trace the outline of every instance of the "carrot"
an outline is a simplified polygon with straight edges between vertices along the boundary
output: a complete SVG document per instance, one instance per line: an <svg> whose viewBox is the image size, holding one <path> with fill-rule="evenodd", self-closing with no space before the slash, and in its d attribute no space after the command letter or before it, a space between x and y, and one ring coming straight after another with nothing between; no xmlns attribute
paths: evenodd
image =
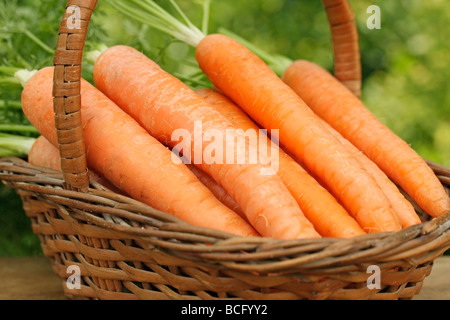
<svg viewBox="0 0 450 320"><path fill-rule="evenodd" d="M439 180L423 159L403 140L377 119L364 104L327 71L321 67L311 62L300 60L292 64L285 72L283 79L308 105L311 109L372 160L418 204L422 209L433 217L437 217L450 210L450 199Z"/></svg>
<svg viewBox="0 0 450 320"><path fill-rule="evenodd" d="M421 222L412 205L401 193L395 185L378 166L369 159L348 141L344 138L336 131L332 129L332 133L344 144L351 149L350 150L367 171L375 178L377 183L386 195L391 203L393 208L400 220L403 228L416 224ZM246 46L267 62L276 73L281 76L283 75L288 67L294 63L294 61L288 58L281 56L273 56L263 51L239 36L226 29L221 29L223 34L232 37ZM354 92L359 92L353 85L353 80L348 78L346 82L341 77L340 82ZM330 128L331 128L326 122L324 123ZM334 71L338 72L339 67ZM327 6L332 4L327 2ZM343 8L335 8L340 10ZM339 78L336 74L335 78ZM342 54L340 57L344 57Z"/></svg>
<svg viewBox="0 0 450 320"><path fill-rule="evenodd" d="M88 167L93 169L133 198L149 205L156 209L172 214L193 225L206 227L244 236L258 236L257 232L238 215L220 203L184 164L177 165L172 160L172 152L152 137L129 116L91 84L82 79L81 84L82 118L83 136L86 147ZM54 67L49 67L41 70L26 84L22 93L22 103L24 113L33 126L54 145L57 146L55 119L52 96Z"/></svg>
<svg viewBox="0 0 450 320"><path fill-rule="evenodd" d="M188 163L187 166L202 183L211 191L218 200L238 214L247 221L247 218L242 210L236 202L226 191L226 190L213 179L203 171L194 165Z"/></svg>
<svg viewBox="0 0 450 320"><path fill-rule="evenodd" d="M39 136L34 142L28 155L28 162L33 165L52 169L58 171L62 171L59 150L43 136ZM225 190L212 179L199 169L192 165L188 164L187 166L204 185L225 205L244 218L245 217L241 210L233 199L227 194ZM104 178L90 170L90 178L103 185L109 189L117 193L121 193L121 191L111 184Z"/></svg>
<svg viewBox="0 0 450 320"><path fill-rule="evenodd" d="M263 61L241 44L225 35L213 34L203 38L196 48L196 57L200 67L218 89L222 91L244 110L247 114L263 127L270 130L279 129L279 141L283 145L314 174L321 179L341 202L347 210L367 232L392 231L398 231L401 227L387 198L371 176L366 172L344 146L325 129L320 120L298 96L294 91L285 84L281 80Z"/></svg>
<svg viewBox="0 0 450 320"><path fill-rule="evenodd" d="M46 168L52 169L56 171L62 171L61 167L60 154L58 149L52 144L43 136L39 136L35 141L32 146L29 152L28 157L28 162L33 165Z"/></svg>
<svg viewBox="0 0 450 320"><path fill-rule="evenodd" d="M398 231L401 227L388 200L376 183L337 139L331 135L319 121L320 120L296 94L256 55L240 43L226 36L217 34L207 35L196 27L186 16L182 14L185 23L181 22L153 1L146 1L145 5L139 1L112 0L114 7L130 17L168 34L196 48L196 58L200 67L214 85L242 108L254 120L273 134L273 130L279 130L279 141L305 165L307 169L327 183L328 187L354 218L368 231ZM174 8L181 13L175 1L170 1Z"/></svg>
<svg viewBox="0 0 450 320"><path fill-rule="evenodd" d="M422 223L421 222L420 218L414 209L413 205L407 200L397 187L378 166L338 132L324 121L324 124L337 139L352 152L352 153L358 161L375 180L389 200L403 228L406 228L413 225Z"/></svg>
<svg viewBox="0 0 450 320"><path fill-rule="evenodd" d="M307 217L313 224L317 231L324 237L337 237L348 238L365 233L359 225L326 189L325 189L293 159L281 149L279 149L279 167L278 174ZM235 127L245 131L250 130L254 130L261 134L257 125L235 104L227 97L215 90L211 89L199 89L195 91L213 106L212 107L230 120ZM271 140L267 139L269 150L271 147Z"/></svg>
<svg viewBox="0 0 450 320"><path fill-rule="evenodd" d="M250 163L249 158L250 145L245 150L245 159L240 159L242 163L230 162L225 156L235 157L240 151L237 146L240 143L230 143L235 139L239 141L240 135L231 133L233 139L226 139L233 125L216 111L212 111L208 103L183 83L160 68L157 64L135 49L124 46L115 46L104 51L97 60L94 66L94 80L97 87L145 128L148 132L170 148L177 148L176 142L172 138L175 131L180 130L188 135L189 148L182 148L183 156L194 160L194 164L208 174L234 198L254 228L263 236L284 239L321 237L306 218L294 199L276 174L263 174L268 167L258 163ZM222 155L218 155L211 161L206 161L205 156L214 142L207 143L205 136L208 132L218 133L214 144L222 145ZM202 127L202 132L196 131L196 126L199 122Z"/></svg>

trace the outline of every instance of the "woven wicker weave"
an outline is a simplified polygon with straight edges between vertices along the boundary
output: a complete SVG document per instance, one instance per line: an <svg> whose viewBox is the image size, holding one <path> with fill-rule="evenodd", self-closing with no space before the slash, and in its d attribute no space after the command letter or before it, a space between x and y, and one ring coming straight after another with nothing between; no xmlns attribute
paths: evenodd
<svg viewBox="0 0 450 320"><path fill-rule="evenodd" d="M27 216L31 219L33 231L39 236L44 254L51 260L54 271L62 279L65 292L71 298L114 299L320 299L412 299L420 290L424 279L430 274L434 260L440 257L450 246L450 212L433 220L416 206L424 223L396 232L370 234L349 239L304 239L288 241L265 238L247 238L237 237L211 229L195 227L134 200L108 190L89 178L80 123L80 102L79 85L82 55L88 24L97 0L69 0L66 6L76 5L81 8L82 18L81 29L67 29L67 13L62 23L55 57L54 102L63 173L35 166L16 158L0 158L0 179L20 195ZM341 79L356 95L360 93L360 71L357 35L350 7L345 0L323 0L331 27L337 72L341 72ZM81 289L71 289L65 283L70 274L67 267L79 266L81 273ZM448 192L450 185L450 169L428 162ZM380 273L380 288L367 285L371 266L378 266ZM354 56L350 59L339 55L341 46L354 47ZM333 13L338 6L346 8L347 15L336 17Z"/></svg>

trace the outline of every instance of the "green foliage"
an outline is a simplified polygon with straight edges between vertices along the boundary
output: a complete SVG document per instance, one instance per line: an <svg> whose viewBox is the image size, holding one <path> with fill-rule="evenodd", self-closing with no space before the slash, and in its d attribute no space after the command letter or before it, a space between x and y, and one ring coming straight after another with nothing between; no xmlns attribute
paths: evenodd
<svg viewBox="0 0 450 320"><path fill-rule="evenodd" d="M0 257L5 256L19 256L42 255L42 251L40 245L39 237L31 232L31 220L26 215L22 207L22 204L20 199L13 190L8 189L5 185L0 184Z"/></svg>

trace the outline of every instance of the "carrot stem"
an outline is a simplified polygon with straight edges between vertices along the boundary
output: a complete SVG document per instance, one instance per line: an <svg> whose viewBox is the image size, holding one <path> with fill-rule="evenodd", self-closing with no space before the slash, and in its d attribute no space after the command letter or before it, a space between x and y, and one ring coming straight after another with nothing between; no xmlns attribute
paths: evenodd
<svg viewBox="0 0 450 320"><path fill-rule="evenodd" d="M89 64L94 65L99 56L108 48L106 45L102 44L100 44L98 48L94 50L89 51L85 53L86 60Z"/></svg>
<svg viewBox="0 0 450 320"><path fill-rule="evenodd" d="M35 127L27 125L7 124L0 124L0 132L20 132L25 133L23 132L30 133L39 133Z"/></svg>
<svg viewBox="0 0 450 320"><path fill-rule="evenodd" d="M53 55L55 54L55 50L51 48L43 42L29 30L25 28L21 28L21 31L29 38L39 46L45 51L50 54Z"/></svg>
<svg viewBox="0 0 450 320"><path fill-rule="evenodd" d="M0 157L8 156L12 156L21 157L28 155L31 148L36 139L32 138L18 136L14 135L0 134Z"/></svg>
<svg viewBox="0 0 450 320"><path fill-rule="evenodd" d="M154 28L167 34L194 47L208 34L208 25L210 6L210 0L203 0L203 6L204 14L202 24L202 30L199 30L189 19L176 3L174 0L168 0L185 22L184 24L158 5L152 0L108 0L119 11L133 19ZM219 32L236 40L244 45L258 56L271 67L271 68L277 75L281 76L293 60L282 55L268 53L242 37L225 28L219 28Z"/></svg>
<svg viewBox="0 0 450 320"><path fill-rule="evenodd" d="M4 71L6 73L10 73L14 75L10 77L1 77L0 80L0 84L19 84L23 86L31 79L31 77L37 73L37 70L32 70L22 69L11 67L0 67L0 72Z"/></svg>
<svg viewBox="0 0 450 320"><path fill-rule="evenodd" d="M281 55L275 54L271 54L265 51L254 44L233 32L225 28L221 27L218 30L218 32L231 38L239 42L245 46L251 51L261 58L264 62L270 66L270 67L277 75L282 76L287 67L293 63L293 60L287 57Z"/></svg>
<svg viewBox="0 0 450 320"><path fill-rule="evenodd" d="M23 69L16 72L15 71L14 78L24 87L29 80L39 71L37 70L29 70Z"/></svg>
<svg viewBox="0 0 450 320"><path fill-rule="evenodd" d="M173 75L184 82L189 84L201 87L208 88L212 88L212 84L199 80L195 79L195 77L189 76L184 75L180 73L174 73Z"/></svg>
<svg viewBox="0 0 450 320"><path fill-rule="evenodd" d="M184 13L180 8L177 3L173 0L169 0L170 3L175 9L178 13L183 19L189 28L190 27L194 27L195 29L195 26Z"/></svg>
<svg viewBox="0 0 450 320"><path fill-rule="evenodd" d="M55 51L55 50L51 48L41 40L33 33L31 31L24 27L10 27L6 29L10 32L19 33L25 34L24 35L26 36L40 47L49 54L54 55Z"/></svg>
<svg viewBox="0 0 450 320"><path fill-rule="evenodd" d="M16 156L16 154L10 150L5 148L0 147L0 158L7 157L12 157Z"/></svg>
<svg viewBox="0 0 450 320"><path fill-rule="evenodd" d="M203 3L203 14L202 27L202 31L204 34L208 34L209 30L209 22L210 14L211 0L204 0Z"/></svg>
<svg viewBox="0 0 450 320"><path fill-rule="evenodd" d="M4 77L0 78L0 84L11 84L20 85L20 81L17 79L13 77Z"/></svg>
<svg viewBox="0 0 450 320"><path fill-rule="evenodd" d="M14 73L20 70L20 68L4 66L0 66L0 71L1 73L5 73L10 75L14 75Z"/></svg>
<svg viewBox="0 0 450 320"><path fill-rule="evenodd" d="M19 101L10 101L0 100L0 108L5 108L20 109L21 111L22 107L21 102Z"/></svg>
<svg viewBox="0 0 450 320"><path fill-rule="evenodd" d="M114 8L133 19L170 35L194 47L205 37L205 34L194 25L192 23L173 0L170 0L170 2L177 12L182 16L186 23L185 25L168 12L153 1L149 0L130 0L126 1L116 0L108 0Z"/></svg>

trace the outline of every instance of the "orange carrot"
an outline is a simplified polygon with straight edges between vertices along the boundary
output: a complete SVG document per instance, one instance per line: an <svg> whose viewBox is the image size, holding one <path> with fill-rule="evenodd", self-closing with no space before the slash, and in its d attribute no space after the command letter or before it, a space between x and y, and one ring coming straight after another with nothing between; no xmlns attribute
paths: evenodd
<svg viewBox="0 0 450 320"><path fill-rule="evenodd" d="M413 206L405 197L398 188L386 175L378 166L338 132L324 121L324 124L337 139L349 149L358 161L375 180L386 195L390 202L403 228L422 223Z"/></svg>
<svg viewBox="0 0 450 320"><path fill-rule="evenodd" d="M213 193L216 198L229 208L240 215L243 219L248 220L244 213L234 199L227 193L225 189L221 186L213 179L203 171L194 165L188 163L187 166L202 183Z"/></svg>
<svg viewBox="0 0 450 320"><path fill-rule="evenodd" d="M293 196L296 200L308 219L312 222L317 231L324 237L337 237L348 238L365 233L359 225L326 189L325 189L294 160L281 149L279 149L279 167L278 174ZM264 134L259 131L259 127L235 104L227 97L215 90L211 89L199 89L195 91L213 106L213 108L229 119L236 128L244 130L254 130L259 134ZM270 139L267 139L269 151L272 148Z"/></svg>
<svg viewBox="0 0 450 320"><path fill-rule="evenodd" d="M93 169L133 198L149 205L156 209L172 214L193 225L207 227L242 236L258 236L255 230L238 215L218 201L184 164L175 164L172 160L172 152L151 136L135 121L96 88L82 78L81 83L81 110L84 141L86 146L88 167ZM22 93L22 104L24 113L33 126L54 145L57 146L55 119L52 96L54 67L41 69L26 85Z"/></svg>
<svg viewBox="0 0 450 320"><path fill-rule="evenodd" d="M28 162L33 165L46 168L52 169L56 171L62 171L61 166L60 154L58 148L52 144L43 136L39 136L34 143L28 155Z"/></svg>
<svg viewBox="0 0 450 320"><path fill-rule="evenodd" d="M59 150L43 136L39 136L35 141L28 155L28 162L33 165L52 169L58 171L62 171ZM193 165L187 164L187 166L194 174L213 194L220 201L225 205L245 219L245 216L234 200L228 195L224 189L205 173ZM90 178L103 185L109 189L117 193L121 193L121 191L111 184L104 178L90 170Z"/></svg>
<svg viewBox="0 0 450 320"><path fill-rule="evenodd" d="M279 129L279 141L283 145L314 174L327 184L328 188L367 232L390 231L398 231L401 227L387 198L371 176L363 169L357 161L341 143L327 131L318 118L298 95L281 80L262 60L240 43L224 35L214 34L203 37L196 48L196 57L200 67L219 90L223 92L242 108L255 121L268 130Z"/></svg>
<svg viewBox="0 0 450 320"><path fill-rule="evenodd" d="M283 79L308 105L315 113L323 119L372 160L416 202L422 209L433 217L437 217L450 210L450 200L442 185L433 172L422 158L403 140L377 119L363 103L326 70L311 62L300 60L292 64L285 72Z"/></svg>
<svg viewBox="0 0 450 320"><path fill-rule="evenodd" d="M285 239L320 237L303 213L280 179L276 174L264 174L267 167L259 163L250 163L247 152L245 152L245 159L240 159L242 163L230 162L225 156L235 157L239 152L237 148L238 143L231 143L227 136L232 125L218 113L211 110L209 104L178 79L165 72L154 62L137 50L124 46L115 46L104 51L97 60L94 67L94 80L97 87L145 128L148 132L170 148L176 147L172 137L175 131L181 129L190 136L186 138L190 144L188 150L182 150L184 156L195 161L193 163L209 175L233 197L242 209L250 222L262 236ZM223 136L218 138L224 152L211 162L205 160L205 154L210 150L213 142L207 143L206 132L219 132ZM203 127L201 132L195 130L198 122ZM240 139L240 135L232 134L232 138ZM250 146L244 151L250 151Z"/></svg>

